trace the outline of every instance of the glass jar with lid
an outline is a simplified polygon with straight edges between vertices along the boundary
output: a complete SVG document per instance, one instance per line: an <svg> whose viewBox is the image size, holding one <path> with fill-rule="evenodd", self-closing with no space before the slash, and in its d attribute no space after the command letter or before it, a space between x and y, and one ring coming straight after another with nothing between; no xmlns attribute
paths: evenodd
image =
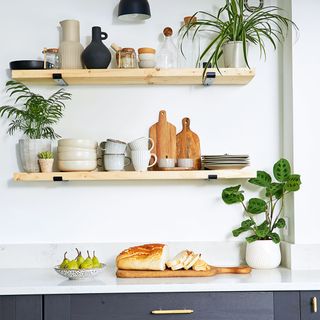
<svg viewBox="0 0 320 320"><path fill-rule="evenodd" d="M117 67L126 69L129 68L137 68L137 59L135 51L133 48L124 48L119 51L117 51L116 57L117 63Z"/></svg>
<svg viewBox="0 0 320 320"><path fill-rule="evenodd" d="M42 52L44 55L44 64L46 68L47 66L46 62L50 63L49 68L56 69L60 69L61 67L60 61L59 50L58 48L44 48Z"/></svg>

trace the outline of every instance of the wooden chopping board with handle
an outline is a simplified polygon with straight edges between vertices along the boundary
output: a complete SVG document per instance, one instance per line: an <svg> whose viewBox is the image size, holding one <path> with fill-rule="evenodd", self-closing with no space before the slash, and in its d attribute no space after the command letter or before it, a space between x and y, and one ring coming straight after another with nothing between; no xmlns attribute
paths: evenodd
<svg viewBox="0 0 320 320"><path fill-rule="evenodd" d="M163 271L131 270L122 270L118 269L116 273L118 278L157 278L180 277L209 277L214 276L218 274L248 274L253 270L249 266L227 267L220 267L210 266L210 269L205 271L185 270L178 270L174 271L170 269L167 269Z"/></svg>
<svg viewBox="0 0 320 320"><path fill-rule="evenodd" d="M154 147L151 152L155 153L159 159L165 158L176 159L176 127L167 121L167 116L165 110L161 110L159 113L159 118L158 122L151 126L149 132L149 136L154 142Z"/></svg>
<svg viewBox="0 0 320 320"><path fill-rule="evenodd" d="M191 131L190 126L190 119L185 117L182 121L182 126L183 128L181 132L177 134L176 140L177 144L177 159L190 158L194 160L194 169L199 170L201 169L201 157L200 140L197 134Z"/></svg>

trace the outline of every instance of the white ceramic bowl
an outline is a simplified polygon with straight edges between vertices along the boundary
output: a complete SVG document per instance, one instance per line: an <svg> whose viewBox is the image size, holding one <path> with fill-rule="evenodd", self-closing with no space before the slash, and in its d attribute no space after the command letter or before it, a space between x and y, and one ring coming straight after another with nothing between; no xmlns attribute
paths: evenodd
<svg viewBox="0 0 320 320"><path fill-rule="evenodd" d="M97 143L96 141L88 139L60 139L58 142L58 147L68 147L85 148L96 149L98 144Z"/></svg>
<svg viewBox="0 0 320 320"><path fill-rule="evenodd" d="M150 60L155 61L155 54L151 53L142 53L138 55L140 61L145 61Z"/></svg>
<svg viewBox="0 0 320 320"><path fill-rule="evenodd" d="M91 151L76 151L62 152L58 152L58 160L67 161L75 161L73 160L80 161L93 161L97 159L97 155L95 150Z"/></svg>
<svg viewBox="0 0 320 320"><path fill-rule="evenodd" d="M90 148L71 147L60 146L57 148L57 152L80 152L78 151L83 152L96 152L96 149Z"/></svg>
<svg viewBox="0 0 320 320"><path fill-rule="evenodd" d="M152 60L143 60L145 61L140 61L139 63L139 67L142 68L154 68L156 65L156 61Z"/></svg>
<svg viewBox="0 0 320 320"><path fill-rule="evenodd" d="M60 171L70 172L85 171L92 171L96 169L97 165L97 161L96 160L94 161L58 161L58 167Z"/></svg>
<svg viewBox="0 0 320 320"><path fill-rule="evenodd" d="M58 274L71 280L79 280L83 279L92 278L103 272L106 268L106 265L101 263L101 268L83 269L72 270L66 269L62 269L58 266L54 267L54 269Z"/></svg>

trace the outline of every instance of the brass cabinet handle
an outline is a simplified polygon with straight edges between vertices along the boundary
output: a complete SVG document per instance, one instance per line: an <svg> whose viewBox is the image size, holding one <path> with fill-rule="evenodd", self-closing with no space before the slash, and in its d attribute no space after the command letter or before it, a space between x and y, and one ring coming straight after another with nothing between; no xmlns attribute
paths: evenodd
<svg viewBox="0 0 320 320"><path fill-rule="evenodd" d="M315 313L319 312L318 311L317 301L317 297L313 297L312 300L312 304L311 302L312 306L312 311Z"/></svg>
<svg viewBox="0 0 320 320"><path fill-rule="evenodd" d="M159 315L176 314L191 314L195 311L194 310L188 309L184 309L180 310L155 310L151 311L152 314Z"/></svg>

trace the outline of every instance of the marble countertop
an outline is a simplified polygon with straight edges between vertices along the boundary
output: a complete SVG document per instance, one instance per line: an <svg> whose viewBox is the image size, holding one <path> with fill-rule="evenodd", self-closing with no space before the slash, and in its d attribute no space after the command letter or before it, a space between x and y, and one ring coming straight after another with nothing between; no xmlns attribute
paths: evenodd
<svg viewBox="0 0 320 320"><path fill-rule="evenodd" d="M90 280L69 280L59 275L52 269L45 268L37 269L30 268L24 269L1 269L0 276L0 295L20 295L43 294L72 294L95 293L133 293L156 292L170 292L233 291L279 291L302 290L320 290L320 270L297 271L281 268L270 270L253 270L251 274L245 275L217 275L213 277L203 278L178 278L146 279L118 279L116 278L114 269L109 269L105 272L94 279Z"/></svg>

